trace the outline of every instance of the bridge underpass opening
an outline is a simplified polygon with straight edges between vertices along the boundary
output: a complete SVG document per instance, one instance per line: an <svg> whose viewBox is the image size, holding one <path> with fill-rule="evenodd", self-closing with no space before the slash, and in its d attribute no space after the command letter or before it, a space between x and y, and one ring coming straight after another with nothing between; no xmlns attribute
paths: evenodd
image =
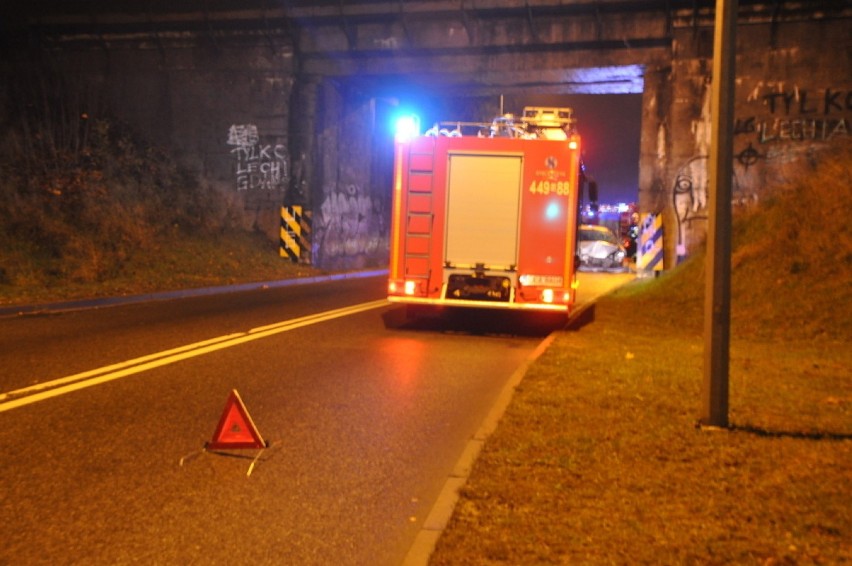
<svg viewBox="0 0 852 566"><path fill-rule="evenodd" d="M372 164L373 180L378 186L391 187L394 126L397 117L404 114L417 114L423 132L435 123L451 121L488 122L503 112L520 115L525 106L568 107L573 109L578 131L583 139L583 156L589 176L598 183L600 204L636 203L638 195L643 73L641 66L627 66L602 69L544 70L539 73L505 74L504 83L495 86L484 84L495 77L431 77L427 78L401 77L371 81L373 121ZM363 79L358 79L356 90L364 89Z"/></svg>

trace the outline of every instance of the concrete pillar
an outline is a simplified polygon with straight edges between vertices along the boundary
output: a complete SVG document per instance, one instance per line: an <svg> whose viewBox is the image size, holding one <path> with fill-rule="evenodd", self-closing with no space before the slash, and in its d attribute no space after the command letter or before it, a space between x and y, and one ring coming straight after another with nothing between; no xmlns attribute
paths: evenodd
<svg viewBox="0 0 852 566"><path fill-rule="evenodd" d="M284 204L291 205L299 205L309 210L314 202L313 194L317 175L315 160L318 125L318 100L320 85L319 78L311 76L299 76L292 90L289 117L289 142L291 170L290 182Z"/></svg>
<svg viewBox="0 0 852 566"><path fill-rule="evenodd" d="M387 264L387 237L386 202L389 197L389 186L383 190L375 184L374 173L382 166L374 161L376 126L376 101L365 93L344 82L327 80L320 86L318 96L315 178L312 187L314 230L313 256L315 266L331 269L357 269Z"/></svg>
<svg viewBox="0 0 852 566"><path fill-rule="evenodd" d="M677 222L673 212L672 205L669 165L672 143L669 114L672 100L672 69L668 63L646 65L644 80L642 122L640 138L640 164L639 189L637 202L639 214L662 214L664 235L664 265L667 270L675 265Z"/></svg>

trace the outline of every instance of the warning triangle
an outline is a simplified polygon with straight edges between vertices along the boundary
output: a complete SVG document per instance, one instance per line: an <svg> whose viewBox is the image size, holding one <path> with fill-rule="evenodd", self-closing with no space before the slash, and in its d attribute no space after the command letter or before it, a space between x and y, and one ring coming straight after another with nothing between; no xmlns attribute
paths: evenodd
<svg viewBox="0 0 852 566"><path fill-rule="evenodd" d="M268 445L261 437L237 391L233 389L229 396L213 437L212 441L206 444L206 448L219 449L246 448L264 448Z"/></svg>

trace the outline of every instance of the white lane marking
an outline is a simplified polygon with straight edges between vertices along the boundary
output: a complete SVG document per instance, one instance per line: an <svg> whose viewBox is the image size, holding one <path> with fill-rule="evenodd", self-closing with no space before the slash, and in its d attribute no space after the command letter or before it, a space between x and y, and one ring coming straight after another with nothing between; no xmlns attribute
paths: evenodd
<svg viewBox="0 0 852 566"><path fill-rule="evenodd" d="M187 359L317 323L389 305L386 299L375 301L306 316L249 330L248 332L232 334L176 348L65 377L2 394L0 400L18 397L0 404L0 413L47 399L90 387Z"/></svg>
<svg viewBox="0 0 852 566"><path fill-rule="evenodd" d="M236 333L211 339L148 355L96 369L68 376L47 382L41 383L0 394L0 401L10 398L29 394L40 390L53 388L64 384L80 380L123 368L140 364L152 360L165 357L201 347L210 344L225 341L245 334L243 333Z"/></svg>

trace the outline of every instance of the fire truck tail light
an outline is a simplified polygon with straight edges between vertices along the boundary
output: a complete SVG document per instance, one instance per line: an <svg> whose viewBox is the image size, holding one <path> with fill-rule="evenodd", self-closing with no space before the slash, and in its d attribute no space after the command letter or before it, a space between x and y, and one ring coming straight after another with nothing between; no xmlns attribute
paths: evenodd
<svg viewBox="0 0 852 566"><path fill-rule="evenodd" d="M575 141L570 141L569 144L569 149L574 150L576 150L578 146L577 142Z"/></svg>
<svg viewBox="0 0 852 566"><path fill-rule="evenodd" d="M554 298L554 293L553 289L546 289L542 290L541 297L542 301L546 303L552 303Z"/></svg>
<svg viewBox="0 0 852 566"><path fill-rule="evenodd" d="M414 280L390 280L388 283L388 293L391 295L398 295L402 294L410 296L417 294L418 288L418 282Z"/></svg>

